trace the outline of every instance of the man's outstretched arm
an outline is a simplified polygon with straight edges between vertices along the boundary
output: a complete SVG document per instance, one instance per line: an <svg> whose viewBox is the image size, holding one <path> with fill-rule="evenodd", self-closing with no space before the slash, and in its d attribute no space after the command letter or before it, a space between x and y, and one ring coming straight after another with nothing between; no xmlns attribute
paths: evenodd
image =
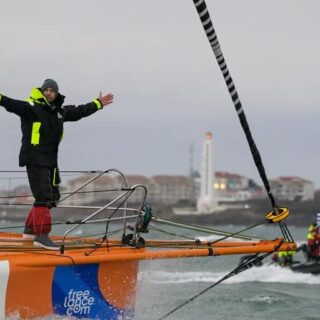
<svg viewBox="0 0 320 320"><path fill-rule="evenodd" d="M110 93L105 95L100 94L98 99L95 99L91 102L83 105L75 106L64 106L63 109L65 110L64 121L76 121L81 119L82 118L89 116L99 110L103 109L103 107L112 103L113 101L113 94Z"/></svg>
<svg viewBox="0 0 320 320"><path fill-rule="evenodd" d="M9 112L14 113L17 115L21 117L26 117L32 113L32 108L30 108L30 104L29 103L25 101L15 100L0 94L0 106L2 106Z"/></svg>

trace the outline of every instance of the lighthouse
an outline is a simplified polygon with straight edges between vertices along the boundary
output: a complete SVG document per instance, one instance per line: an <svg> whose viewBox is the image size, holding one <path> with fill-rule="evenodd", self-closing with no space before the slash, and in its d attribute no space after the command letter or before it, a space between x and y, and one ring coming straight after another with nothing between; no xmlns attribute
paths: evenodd
<svg viewBox="0 0 320 320"><path fill-rule="evenodd" d="M200 184L200 193L199 198L197 202L197 212L201 214L202 213L212 213L214 210L215 204L214 200L213 179L212 151L212 133L208 131L205 135L205 141L204 139L202 158L200 178L201 179Z"/></svg>

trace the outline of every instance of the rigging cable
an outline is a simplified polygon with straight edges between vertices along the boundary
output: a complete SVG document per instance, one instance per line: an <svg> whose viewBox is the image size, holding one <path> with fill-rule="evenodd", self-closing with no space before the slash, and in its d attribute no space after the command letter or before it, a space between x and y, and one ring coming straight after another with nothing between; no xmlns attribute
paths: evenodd
<svg viewBox="0 0 320 320"><path fill-rule="evenodd" d="M269 183L262 161L259 151L255 143L253 138L238 94L221 49L220 44L211 20L209 12L206 5L205 0L193 0L195 6L204 29L219 66L222 73L229 92L240 121L242 127L246 136L252 155L260 176L262 180L273 208L277 208Z"/></svg>
<svg viewBox="0 0 320 320"><path fill-rule="evenodd" d="M104 171L100 170L59 170L60 173L75 173L92 174L101 173ZM24 170L0 170L0 173L25 173L28 171Z"/></svg>
<svg viewBox="0 0 320 320"><path fill-rule="evenodd" d="M106 189L96 190L78 191L76 195L81 194L99 193L110 192L123 191L127 191L131 189L121 188L122 189L116 188L112 188L114 189ZM0 199L7 199L26 198L33 197L33 194L29 193L31 194L16 195L4 196L0 196ZM74 193L72 192L59 192L60 195L71 195ZM13 203L1 203L0 201L0 205L16 205ZM25 205L32 205L32 203L28 203L30 204L22 204ZM48 203L48 200L47 202L43 202L44 204Z"/></svg>
<svg viewBox="0 0 320 320"><path fill-rule="evenodd" d="M247 119L234 83L228 68L216 33L206 4L205 0L193 0L193 2L197 11L203 27L219 66L222 73L230 95L237 113L251 151L252 156L270 200L272 207L272 211L267 216L267 221L271 223L278 222L285 241L291 242L293 239L285 223L281 221L289 214L288 210L285 208L279 208L271 191L270 185L263 165L261 156L252 136ZM276 218L281 216L281 220Z"/></svg>
<svg viewBox="0 0 320 320"><path fill-rule="evenodd" d="M260 237L252 236L244 234L241 233L244 231L242 231L235 233L228 232L216 229L201 226L179 222L167 219L156 217L158 216L152 216L152 220L153 222L167 225L171 225L177 227L185 229L189 229L194 231L198 231L213 235L220 235L224 236L233 237L246 240L262 240L262 238Z"/></svg>
<svg viewBox="0 0 320 320"><path fill-rule="evenodd" d="M163 233L167 235L175 236L181 238L190 240L194 240L196 243L197 239L190 236L179 234L171 232L166 231L160 228L150 225L149 224L149 229L152 230Z"/></svg>
<svg viewBox="0 0 320 320"><path fill-rule="evenodd" d="M162 316L162 317L158 318L158 320L163 320L194 300L224 281L246 270L260 262L262 262L265 258L269 256L275 252L279 249L283 242L282 240L274 249L274 251L265 253L262 255L256 254L249 259L245 261L223 277L216 282L215 282L184 302Z"/></svg>
<svg viewBox="0 0 320 320"><path fill-rule="evenodd" d="M262 161L260 154L252 136L241 102L234 84L228 69L216 34L206 5L205 0L193 0L196 9L208 39L226 83L229 92L238 115L240 122L245 134L255 163L266 190L272 206L272 211L266 215L266 220L269 222L278 222L284 238L274 249L273 252L268 252L262 255L257 254L248 260L243 262L233 270L216 282L212 284L200 292L173 309L157 320L162 320L166 318L189 303L227 279L249 268L278 250L283 242L286 241L292 240L292 237L286 225L282 220L288 215L288 210L280 208L276 205ZM229 236L227 236L219 240L226 238ZM259 222L256 226L260 224Z"/></svg>

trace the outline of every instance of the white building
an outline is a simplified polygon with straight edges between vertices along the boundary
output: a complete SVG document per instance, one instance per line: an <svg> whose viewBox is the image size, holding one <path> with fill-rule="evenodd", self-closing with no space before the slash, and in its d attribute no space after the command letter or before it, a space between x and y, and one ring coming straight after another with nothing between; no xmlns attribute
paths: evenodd
<svg viewBox="0 0 320 320"><path fill-rule="evenodd" d="M193 195L192 182L190 178L185 176L161 175L154 176L150 178L140 175L128 175L127 177L129 186L138 185L142 185L146 186L148 191L147 198L148 202L160 203L170 205L183 201L190 201ZM105 201L106 203L119 195L119 191L109 191L112 190L120 190L121 186L123 186L123 180L118 176L109 176L105 175L100 177L80 191L83 192L69 198L68 204L76 205L77 204L87 204L97 202ZM71 192L77 189L89 180L93 176L82 176L71 180L68 184L68 191ZM128 202L140 202L143 195L143 189L137 188L135 192L130 197Z"/></svg>
<svg viewBox="0 0 320 320"><path fill-rule="evenodd" d="M183 176L173 176L159 175L151 178L151 183L149 189L149 194L148 198L152 201L169 205L175 204L182 201L189 201L192 197L193 190L192 189L192 183L189 177Z"/></svg>
<svg viewBox="0 0 320 320"><path fill-rule="evenodd" d="M313 182L304 179L299 177L290 177L280 177L276 179L270 180L270 186L274 196L280 200L285 200L294 201L292 200L302 201L313 200L315 193L315 188Z"/></svg>
<svg viewBox="0 0 320 320"><path fill-rule="evenodd" d="M242 176L238 174L226 172L221 172L217 171L215 174L214 191L215 189L216 200L221 203L222 202L232 202L249 200L255 198L259 198L263 197L263 189L257 185L250 179L246 177Z"/></svg>

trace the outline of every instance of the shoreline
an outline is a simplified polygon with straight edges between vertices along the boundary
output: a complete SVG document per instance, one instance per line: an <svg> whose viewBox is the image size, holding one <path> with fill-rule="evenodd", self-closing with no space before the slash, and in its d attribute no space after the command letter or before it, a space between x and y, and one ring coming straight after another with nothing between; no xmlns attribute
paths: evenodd
<svg viewBox="0 0 320 320"><path fill-rule="evenodd" d="M271 210L269 202L265 199L244 204L242 204L242 208L237 209L233 208L207 214L174 214L173 209L177 207L170 206L166 206L162 204L155 204L151 205L154 216L160 218L198 225L226 225L230 224L235 225L249 226L263 221L266 213ZM316 221L316 213L320 212L320 208L316 201L311 202L292 202L281 206L289 208L290 213L285 222L289 225L300 227L304 227L308 226ZM9 222L23 224L29 208L28 206L13 206L9 207L4 207L0 208L0 216L1 224L6 224ZM76 211L70 211L70 209L57 207L51 209L53 223L56 222L64 222L78 220L84 218L94 211L87 209L83 209ZM100 205L96 203L93 205Z"/></svg>

